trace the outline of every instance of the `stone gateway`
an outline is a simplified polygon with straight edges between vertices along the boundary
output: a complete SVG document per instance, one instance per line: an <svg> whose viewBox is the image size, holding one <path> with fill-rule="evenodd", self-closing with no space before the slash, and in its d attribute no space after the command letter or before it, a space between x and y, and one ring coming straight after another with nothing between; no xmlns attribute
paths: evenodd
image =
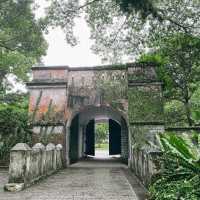
<svg viewBox="0 0 200 200"><path fill-rule="evenodd" d="M36 67L32 68L33 74L33 80L27 84L30 93L29 110L30 122L32 127L34 144L40 142L46 144L51 142L55 144L62 144L66 166L88 155L94 155L95 123L98 119L108 119L109 123L109 151L110 155L121 154L122 159L140 178L144 184L147 184L154 170L154 166L152 160L154 156L154 151L146 144L149 142L155 143L155 134L159 133L164 131L162 89L162 84L158 79L153 65L148 63L127 63L129 64L88 67L83 67L71 68L67 66L47 67Z"/></svg>

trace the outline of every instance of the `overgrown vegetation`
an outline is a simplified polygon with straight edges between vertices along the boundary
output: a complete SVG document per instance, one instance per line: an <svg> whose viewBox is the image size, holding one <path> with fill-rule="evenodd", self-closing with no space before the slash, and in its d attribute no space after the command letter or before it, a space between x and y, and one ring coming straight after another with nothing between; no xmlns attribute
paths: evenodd
<svg viewBox="0 0 200 200"><path fill-rule="evenodd" d="M17 80L28 80L28 72L30 72L30 68L36 63L40 61L40 57L45 54L47 48L47 44L42 33L46 30L46 26L43 19L36 19L34 12L34 1L30 0L19 1L11 0L4 0L0 2L0 94L3 90L7 90L8 80L8 74L16 75Z"/></svg>
<svg viewBox="0 0 200 200"><path fill-rule="evenodd" d="M36 18L34 13L35 7L35 2L31 0L18 1L12 0L4 0L0 2L0 160L9 161L9 151L16 143L21 142L31 143L31 134L28 125L28 103L26 95L20 95L13 92L13 85L18 83L20 81L28 80L30 69L34 64L40 61L41 56L46 54L47 45L43 34L46 29L46 22L41 18ZM9 76L15 79L14 84L10 84Z"/></svg>
<svg viewBox="0 0 200 200"><path fill-rule="evenodd" d="M108 131L109 133L108 123L97 123L95 126L95 139L96 147L98 148L102 147L102 144L108 143ZM105 146L104 144L103 146Z"/></svg>
<svg viewBox="0 0 200 200"><path fill-rule="evenodd" d="M88 24L91 29L91 39L95 40L92 49L95 53L101 56L105 62L119 63L125 60L133 60L148 48L159 39L170 35L174 33L188 33L192 35L199 36L200 10L200 5L198 0L137 0L91 0L81 1L79 0L73 1L53 0L51 5L47 11L47 17L51 25L61 27L66 34L66 39L69 44L76 45L78 41L74 33L75 20L80 17L82 13L84 13Z"/></svg>
<svg viewBox="0 0 200 200"><path fill-rule="evenodd" d="M27 97L25 96L12 95L11 101L4 103L0 102L0 160L3 161L8 162L10 149L16 144L21 142L25 142L26 143L31 144L31 133L29 129L28 122L28 110ZM14 98L19 100L17 102L13 102Z"/></svg>
<svg viewBox="0 0 200 200"><path fill-rule="evenodd" d="M98 71L95 75L96 84L98 89L97 89L101 95L102 97L102 102L105 103L109 103L113 108L124 111L123 100L128 98L127 94L128 88L126 76L124 72L119 72L113 73L113 71L111 72L107 72L103 74L101 73L103 72L98 73Z"/></svg>
<svg viewBox="0 0 200 200"><path fill-rule="evenodd" d="M146 54L140 57L140 61L144 61L153 62L157 64L157 72L160 79L164 84L164 96L166 100L166 104L165 108L167 114L166 117L170 125L176 124L183 125L187 125L191 126L198 125L199 121L198 109L200 109L197 97L199 93L200 77L200 38L186 34L179 33L167 37L158 41L159 45L157 46L157 50L153 53Z"/></svg>
<svg viewBox="0 0 200 200"><path fill-rule="evenodd" d="M26 97L6 93L8 86L8 75L15 74L19 80L27 80L30 67L41 59L47 47L43 34L46 29L46 22L53 26L59 26L65 31L67 42L73 46L77 44L77 39L73 33L76 18L84 11L87 22L91 29L91 37L94 41L93 51L102 57L103 61L111 63L116 63L126 60L133 60L141 55L147 49L152 53L143 55L139 61L152 61L158 65L157 71L160 78L164 83L165 115L168 126L193 126L200 125L200 40L199 36L200 18L200 5L199 0L139 0L87 0L81 5L79 0L70 1L58 0L52 0L50 6L47 10L47 21L35 18L33 0L16 1L12 0L2 0L0 4L0 160L8 161L9 157L9 151L17 142L25 142L31 144L31 133L28 126L27 105ZM200 200L200 152L199 135L195 135L192 139L171 134L160 135L159 141L163 155L160 160L161 170L152 181L150 188L150 200ZM134 119L138 116L142 119L161 119L159 106L159 98L143 92L141 102L131 109ZM115 83L107 79L102 84L106 100L116 97L114 104L118 109L120 105L119 98L128 98L121 92L126 90L127 84L125 79L120 75ZM96 129L96 143L100 144L105 141L108 127L101 123ZM142 134L149 131L135 127L133 131L138 132L134 136L142 145L145 141ZM45 120L50 119L52 107L52 102L50 102ZM155 104L155 108L149 108L145 99ZM43 141L47 141L47 128L44 128ZM33 122L37 111L37 105L31 119ZM133 91L131 95L135 94L133 100L138 97L136 93L142 91ZM141 106L145 106L145 112L141 113ZM38 102L42 96L41 92Z"/></svg>
<svg viewBox="0 0 200 200"><path fill-rule="evenodd" d="M167 134L163 134L159 136L160 147L163 154L159 160L161 168L160 171L154 179L152 184L149 189L150 193L150 199L153 200L199 200L200 198L200 187L199 189L200 181L200 136L195 134L195 137L191 138L187 135L178 136L172 133Z"/></svg>
<svg viewBox="0 0 200 200"><path fill-rule="evenodd" d="M53 26L60 26L66 34L66 39L69 44L76 45L78 40L73 33L76 18L79 18L82 13L85 13L86 20L91 29L91 37L94 41L92 49L95 53L101 56L103 61L111 63L118 63L124 61L128 61L136 59L140 57L142 53L149 51L156 52L156 58L152 58L159 66L160 75L161 81L165 82L164 94L166 98L166 102L165 107L167 123L168 126L190 126L199 125L199 104L197 96L198 92L200 76L199 67L199 53L200 45L199 40L200 5L198 1L194 0L168 0L164 1L144 0L108 0L104 1L98 0L87 0L83 2L79 0L75 1L68 1L54 0L47 10L47 16L49 23Z"/></svg>

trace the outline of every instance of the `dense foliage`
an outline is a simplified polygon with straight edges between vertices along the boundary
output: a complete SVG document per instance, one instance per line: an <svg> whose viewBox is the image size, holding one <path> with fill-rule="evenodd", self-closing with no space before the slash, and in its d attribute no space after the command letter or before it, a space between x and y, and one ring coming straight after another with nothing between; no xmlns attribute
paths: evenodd
<svg viewBox="0 0 200 200"><path fill-rule="evenodd" d="M136 12L139 12L143 18L145 18L149 15L154 15L152 16L157 17L157 11L152 0L115 0L120 6L122 10L126 13L131 14L133 12L133 8Z"/></svg>
<svg viewBox="0 0 200 200"><path fill-rule="evenodd" d="M167 37L159 41L159 45L154 53L143 55L140 59L140 61L148 61L153 62L157 64L157 71L160 79L164 84L164 96L167 101L166 107L167 111L170 115L169 120L172 119L177 123L181 124L183 122L187 123L190 126L195 125L199 123L198 114L193 115L192 110L197 110L198 103L194 102L199 100L193 96L197 95L200 82L200 60L199 62L200 54L200 38L191 35L179 33ZM175 113L175 121L172 117L171 113L169 113L170 110ZM195 109L193 109L194 105L195 104ZM173 107L176 109L171 109Z"/></svg>
<svg viewBox="0 0 200 200"><path fill-rule="evenodd" d="M108 138L108 131L109 133L108 127L108 123L97 123L95 126L95 142L98 146L98 148L101 144L105 143Z"/></svg>
<svg viewBox="0 0 200 200"><path fill-rule="evenodd" d="M200 77L199 66L200 38L199 40L200 5L198 1L194 0L168 0L164 1L144 0L139 1L135 0L112 0L100 1L102 0L73 1L53 0L51 5L48 10L48 18L52 26L59 26L65 31L67 42L73 45L77 43L77 39L73 33L73 28L75 24L75 19L84 13L88 24L91 29L91 37L95 42L92 48L96 54L99 54L105 62L117 63L124 60L133 60L146 50L151 51L156 51L153 60L157 62L159 69L158 73L165 86L164 91L164 95L166 98L166 117L169 126L174 125L178 125L182 126L189 125L191 126L199 124L199 105L197 97ZM143 60L149 61L147 58ZM150 60L152 62L152 55Z"/></svg>
<svg viewBox="0 0 200 200"><path fill-rule="evenodd" d="M41 56L45 54L47 44L42 33L47 29L43 19L36 19L34 12L35 8L35 2L31 0L16 1L14 0L4 0L0 2L0 160L9 161L9 151L16 143L21 142L31 143L31 134L28 125L28 105L26 97L23 95L8 93L8 90L13 90L13 87L10 88L9 79L10 76L15 79L15 83L21 80L28 80L30 68L39 61Z"/></svg>
<svg viewBox="0 0 200 200"><path fill-rule="evenodd" d="M9 160L9 154L10 150L16 143L23 142L30 144L31 142L31 133L29 129L28 122L28 115L27 110L28 112L27 100L25 96L24 98L20 97L20 98L15 95L16 96L11 99L18 99L18 103L12 101L6 100L10 103L0 103L0 160L7 161Z"/></svg>
<svg viewBox="0 0 200 200"><path fill-rule="evenodd" d="M0 2L0 92L4 89L6 89L6 79L8 74L15 74L19 80L27 80L29 71L32 65L39 61L41 56L45 54L47 46L46 42L44 38L43 33L46 27L44 21L41 19L36 19L34 12L34 1L30 0L19 1L11 0L4 0Z"/></svg>
<svg viewBox="0 0 200 200"><path fill-rule="evenodd" d="M200 181L200 151L199 134L196 138L196 142L192 141L189 137L185 135L181 136L177 136L171 133L169 134L160 135L159 139L161 148L163 154L159 160L161 168L160 172L155 178L150 188L150 200L176 200L180 199L189 200L198 200L200 197L200 187L199 189Z"/></svg>
<svg viewBox="0 0 200 200"><path fill-rule="evenodd" d="M198 0L167 0L163 1L151 0L143 0L139 1L135 0L107 0L103 1L99 0L86 0L84 4L83 1L77 0L73 1L57 0L51 0L52 3L48 10L48 18L52 25L61 27L65 31L67 42L74 45L78 42L73 32L76 19L84 12L86 20L91 29L91 39L94 39L93 51L102 57L104 61L115 62L119 62L122 60L132 60L143 52L155 42L159 39L178 32L189 33L196 36L199 35L200 11L200 5Z"/></svg>

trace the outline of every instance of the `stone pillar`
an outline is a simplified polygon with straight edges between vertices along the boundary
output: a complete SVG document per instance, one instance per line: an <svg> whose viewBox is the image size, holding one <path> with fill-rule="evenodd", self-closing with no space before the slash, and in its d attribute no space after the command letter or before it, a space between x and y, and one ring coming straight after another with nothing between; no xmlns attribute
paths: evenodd
<svg viewBox="0 0 200 200"><path fill-rule="evenodd" d="M33 150L32 148L30 163L31 166L30 171L31 176L29 177L31 177L31 181L35 180L39 175L39 171L40 165L41 163L39 162L40 150L38 148L34 148Z"/></svg>
<svg viewBox="0 0 200 200"><path fill-rule="evenodd" d="M47 173L50 174L54 171L55 168L56 170L56 164L55 166L56 161L55 150L55 145L53 143L49 143L46 147L46 159L47 157L46 162L47 162L46 165L47 169Z"/></svg>
<svg viewBox="0 0 200 200"><path fill-rule="evenodd" d="M51 143L47 145L45 150L44 144L39 143L35 144L32 149L26 144L22 143L18 143L18 144L14 146L11 150L10 156L9 179L9 183L4 186L5 190L12 191L19 191L33 184L40 179L55 172L63 166L63 148L61 144L55 145Z"/></svg>
<svg viewBox="0 0 200 200"><path fill-rule="evenodd" d="M63 148L61 144L57 144L59 145L56 145L56 167L57 169L61 169L63 165L63 155L62 157L63 153L62 152Z"/></svg>
<svg viewBox="0 0 200 200"><path fill-rule="evenodd" d="M128 133L128 129L126 123L126 122L122 117L121 119L121 155L124 162L127 162L128 160L129 150L129 146Z"/></svg>
<svg viewBox="0 0 200 200"><path fill-rule="evenodd" d="M64 166L66 166L66 167L70 165L69 158L69 152L70 140L69 142L70 134L70 127L66 126L66 138L65 136L66 140L66 146L65 147L66 151L64 157L65 155L65 161Z"/></svg>
<svg viewBox="0 0 200 200"><path fill-rule="evenodd" d="M16 191L22 190L23 189L25 185L29 183L30 175L29 177L30 171L30 162L31 152L32 150L27 144L23 143L18 143L11 149L10 156L9 175L9 183L5 185L5 190Z"/></svg>
<svg viewBox="0 0 200 200"><path fill-rule="evenodd" d="M45 146L41 143L37 143L32 147L34 148L32 148L35 153L36 151L38 155L37 159L37 163L38 165L37 164L38 171L37 173L39 177L44 176L46 172L45 171L45 165L46 157Z"/></svg>
<svg viewBox="0 0 200 200"><path fill-rule="evenodd" d="M32 150L27 144L23 143L18 143L11 149L10 158L9 175L9 183L25 183L26 181L26 177L29 170L30 157L31 151Z"/></svg>

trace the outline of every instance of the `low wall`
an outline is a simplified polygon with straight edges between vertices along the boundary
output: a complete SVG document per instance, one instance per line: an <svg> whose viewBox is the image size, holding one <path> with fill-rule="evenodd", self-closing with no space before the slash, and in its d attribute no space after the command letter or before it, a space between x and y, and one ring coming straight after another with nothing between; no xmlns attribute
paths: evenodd
<svg viewBox="0 0 200 200"><path fill-rule="evenodd" d="M165 130L166 132L170 132L175 133L178 135L185 134L191 134L191 135L195 132L200 134L200 128L199 126L196 126L192 127L166 127Z"/></svg>
<svg viewBox="0 0 200 200"><path fill-rule="evenodd" d="M55 172L63 167L63 149L61 144L56 145L56 147L53 143L49 143L46 147L40 143L35 144L31 149L26 143L17 143L11 150L10 154L9 177L8 184L5 185L4 189L8 191L19 191L33 184L40 179L49 175Z"/></svg>
<svg viewBox="0 0 200 200"><path fill-rule="evenodd" d="M154 174L156 174L159 169L157 159L159 159L160 152L156 147L159 145L157 141L156 136L157 134L164 133L164 125L160 123L153 123L150 122L146 123L131 123L129 127L130 136L131 140L131 143L129 159L129 167L140 180L143 185L148 187L151 182L151 179Z"/></svg>
<svg viewBox="0 0 200 200"><path fill-rule="evenodd" d="M132 150L131 159L131 163L130 167L132 171L133 170L135 174L140 180L143 184L143 185L147 186L150 184L152 176L156 174L159 168L157 161L158 158L161 154L161 152L153 150L152 150L133 148Z"/></svg>
<svg viewBox="0 0 200 200"><path fill-rule="evenodd" d="M161 152L153 149L144 145L143 148L133 148L131 149L130 162L130 167L131 169L144 185L147 186L151 183L151 180L152 176L156 174L160 168L158 161L160 156L161 156ZM165 128L165 132L170 132L174 133L178 135L187 134L191 135L191 137L194 132L199 133L200 133L200 127L167 127L169 128ZM155 136L149 133L148 137L156 138L155 137ZM155 140L153 145L158 145ZM139 136L141 140L142 135L140 134ZM152 142L154 140L148 139Z"/></svg>

